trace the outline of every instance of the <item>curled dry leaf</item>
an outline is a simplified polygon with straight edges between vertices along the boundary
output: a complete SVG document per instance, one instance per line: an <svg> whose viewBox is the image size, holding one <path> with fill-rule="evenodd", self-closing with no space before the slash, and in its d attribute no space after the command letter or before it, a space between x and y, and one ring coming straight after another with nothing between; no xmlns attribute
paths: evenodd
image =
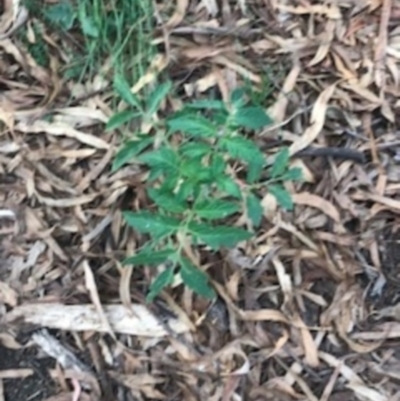
<svg viewBox="0 0 400 401"><path fill-rule="evenodd" d="M340 215L336 207L330 202L318 196L307 192L292 194L293 202L296 204L308 206L319 209L319 210L327 215L332 218L335 222L340 223L341 219L340 220Z"/></svg>
<svg viewBox="0 0 400 401"><path fill-rule="evenodd" d="M100 149L109 149L110 145L102 139L93 135L82 132L73 128L66 124L54 122L54 123L49 122L41 120L38 120L32 123L20 122L16 124L15 129L21 131L25 133L35 134L39 134L46 133L50 135L57 136L64 136L76 139L77 141L92 147Z"/></svg>
<svg viewBox="0 0 400 401"><path fill-rule="evenodd" d="M165 25L167 29L168 28L173 28L180 24L183 19L185 16L187 8L189 4L189 0L177 0L177 1L174 13Z"/></svg>
<svg viewBox="0 0 400 401"><path fill-rule="evenodd" d="M306 130L303 135L290 146L289 150L291 155L296 153L312 144L318 136L322 129L324 125L328 104L336 88L337 84L333 84L324 89L319 96L315 103L311 113L310 126Z"/></svg>

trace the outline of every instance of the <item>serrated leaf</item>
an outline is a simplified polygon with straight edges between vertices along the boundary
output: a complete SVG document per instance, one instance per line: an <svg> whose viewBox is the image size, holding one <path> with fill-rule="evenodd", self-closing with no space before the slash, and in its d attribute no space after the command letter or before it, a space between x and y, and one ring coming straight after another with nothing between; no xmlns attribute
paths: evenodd
<svg viewBox="0 0 400 401"><path fill-rule="evenodd" d="M214 177L212 173L212 169L208 166L205 166L202 161L202 158L192 158L190 159L186 159L181 162L180 167L180 171L183 177L187 177L195 182L210 182L214 180Z"/></svg>
<svg viewBox="0 0 400 401"><path fill-rule="evenodd" d="M123 265L158 265L165 262L172 255L176 254L176 250L170 249L166 249L158 251L148 248L146 248L141 251L135 255L127 258L123 261Z"/></svg>
<svg viewBox="0 0 400 401"><path fill-rule="evenodd" d="M164 175L166 171L165 170L163 167L152 167L152 170L151 168L150 173L147 178L147 182L150 183L155 181L159 178L163 176L163 173Z"/></svg>
<svg viewBox="0 0 400 401"><path fill-rule="evenodd" d="M129 84L124 77L120 74L116 73L114 76L114 83L113 81L114 88L117 93L125 102L131 106L136 108L141 109L141 106L139 101L135 95L132 92Z"/></svg>
<svg viewBox="0 0 400 401"><path fill-rule="evenodd" d="M137 117L141 116L140 115L140 114L132 112L132 110L125 110L117 113L112 116L111 116L106 125L106 130L112 130L116 129Z"/></svg>
<svg viewBox="0 0 400 401"><path fill-rule="evenodd" d="M282 175L286 170L288 166L290 157L289 149L286 147L280 150L275 157L273 164L271 168L271 178L276 178Z"/></svg>
<svg viewBox="0 0 400 401"><path fill-rule="evenodd" d="M176 195L171 192L164 191L160 189L151 188L147 191L150 198L161 208L168 211L175 213L182 213L186 211L189 207L182 201Z"/></svg>
<svg viewBox="0 0 400 401"><path fill-rule="evenodd" d="M246 204L247 214L248 216L251 220L254 226L254 227L258 227L260 224L262 219L263 213L263 208L261 204L261 200L255 195L253 193L249 193L246 198Z"/></svg>
<svg viewBox="0 0 400 401"><path fill-rule="evenodd" d="M189 224L188 228L194 237L208 245L213 249L217 249L221 247L233 247L239 242L247 240L251 238L252 234L240 228L235 227L223 226L212 226L204 224L194 222Z"/></svg>
<svg viewBox="0 0 400 401"><path fill-rule="evenodd" d="M239 185L229 176L222 176L216 178L216 182L217 186L221 191L225 192L229 195L230 195L239 199L243 198L242 197L241 191Z"/></svg>
<svg viewBox="0 0 400 401"><path fill-rule="evenodd" d="M166 192L173 193L177 186L179 182L180 178L175 172L170 172L166 174L164 170L164 175L162 183L160 187L159 188L160 190Z"/></svg>
<svg viewBox="0 0 400 401"><path fill-rule="evenodd" d="M157 295L166 287L172 283L174 279L174 270L172 267L165 270L157 276L150 286L150 290L146 298L147 303L148 302L152 302Z"/></svg>
<svg viewBox="0 0 400 401"><path fill-rule="evenodd" d="M264 168L265 162L264 158L253 158L255 159L249 162L248 163L248 170L246 179L247 183L251 184L259 180L261 176L262 172Z"/></svg>
<svg viewBox="0 0 400 401"><path fill-rule="evenodd" d="M226 163L223 157L219 154L215 154L212 158L211 162L210 167L215 178L216 177L223 175L226 169Z"/></svg>
<svg viewBox="0 0 400 401"><path fill-rule="evenodd" d="M179 147L179 151L181 154L188 158L195 158L202 157L206 155L212 151L212 149L210 145L206 143L198 142L188 142Z"/></svg>
<svg viewBox="0 0 400 401"><path fill-rule="evenodd" d="M193 102L185 106L186 108L190 109L197 109L202 110L200 109L219 110L226 110L226 108L224 102L218 100L214 100L210 99L211 100L201 100Z"/></svg>
<svg viewBox="0 0 400 401"><path fill-rule="evenodd" d="M272 120L266 113L262 107L256 106L249 106L247 107L242 107L236 110L234 116L234 121L237 125L245 127L251 129L259 129L265 126L272 124Z"/></svg>
<svg viewBox="0 0 400 401"><path fill-rule="evenodd" d="M289 211L293 210L293 202L292 198L290 194L283 186L279 185L270 185L268 188L269 192L275 197L279 205L283 208Z"/></svg>
<svg viewBox="0 0 400 401"><path fill-rule="evenodd" d="M180 262L181 262L180 275L184 284L188 286L192 290L201 296L212 299L216 296L215 292L209 284L209 280L207 274L202 271L195 266L186 258L182 258Z"/></svg>
<svg viewBox="0 0 400 401"><path fill-rule="evenodd" d="M216 199L212 200L205 200L199 203L194 206L193 210L198 217L210 220L216 219L220 219L225 218L239 211L240 209L239 205L233 202Z"/></svg>
<svg viewBox="0 0 400 401"><path fill-rule="evenodd" d="M195 197L195 192L197 191L198 187L197 183L194 182L190 180L186 179L182 183L179 187L179 189L177 193L177 197L181 200L190 200L190 199Z"/></svg>
<svg viewBox="0 0 400 401"><path fill-rule="evenodd" d="M147 211L141 212L128 212L123 212L123 216L127 224L139 232L143 233L147 233L156 238L161 238L166 236L171 235L177 232L180 226L180 221L177 219L171 217L158 214L153 214Z"/></svg>
<svg viewBox="0 0 400 401"><path fill-rule="evenodd" d="M285 172L281 177L282 180L285 181L302 181L303 177L302 169L298 167L294 167Z"/></svg>
<svg viewBox="0 0 400 401"><path fill-rule="evenodd" d="M123 145L116 155L113 162L112 167L112 171L114 172L133 159L133 157L140 153L143 150L152 142L152 138L146 138L141 140L135 140L129 141Z"/></svg>
<svg viewBox="0 0 400 401"><path fill-rule="evenodd" d="M251 162L255 158L264 160L264 155L254 142L248 139L241 136L234 136L232 137L227 137L223 139L222 143L226 149L233 158L240 159L247 162Z"/></svg>
<svg viewBox="0 0 400 401"><path fill-rule="evenodd" d="M150 94L148 99L146 103L147 103L146 113L150 116L157 112L162 102L166 97L171 90L172 86L172 82L171 81L167 81L157 86L155 90Z"/></svg>
<svg viewBox="0 0 400 401"><path fill-rule="evenodd" d="M217 127L210 121L206 118L202 116L194 114L191 115L185 114L169 120L167 122L168 127L171 132L175 132L179 131L196 137L213 137L217 135Z"/></svg>
<svg viewBox="0 0 400 401"><path fill-rule="evenodd" d="M167 171L177 171L179 167L179 159L177 153L172 149L165 147L159 149L141 154L138 160L149 165L150 167L155 168L164 169Z"/></svg>

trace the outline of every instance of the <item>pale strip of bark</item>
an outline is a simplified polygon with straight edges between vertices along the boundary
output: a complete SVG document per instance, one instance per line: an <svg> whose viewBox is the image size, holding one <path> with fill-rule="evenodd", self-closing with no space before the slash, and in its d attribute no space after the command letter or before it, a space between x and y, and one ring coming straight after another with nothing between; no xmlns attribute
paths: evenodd
<svg viewBox="0 0 400 401"><path fill-rule="evenodd" d="M67 305L59 304L38 303L18 306L5 316L5 323L13 323L17 324L21 322L36 325L40 327L47 328L71 331L91 331L107 333L109 330L106 326L93 305ZM119 303L114 305L103 305L104 313L113 331L117 333L149 337L162 337L168 334L163 326L155 316L151 314L145 306L133 303L131 311ZM177 319L170 318L162 321L176 334L189 332L189 327L183 322Z"/></svg>

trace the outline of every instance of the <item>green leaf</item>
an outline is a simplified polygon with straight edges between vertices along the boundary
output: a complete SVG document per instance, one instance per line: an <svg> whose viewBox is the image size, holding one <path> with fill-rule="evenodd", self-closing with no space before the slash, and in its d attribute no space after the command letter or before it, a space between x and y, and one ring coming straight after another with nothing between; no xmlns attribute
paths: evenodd
<svg viewBox="0 0 400 401"><path fill-rule="evenodd" d="M177 197L181 200L184 201L184 200L188 200L194 197L195 193L198 189L198 185L197 183L190 180L191 179L185 179L187 180L183 180L182 184L181 184L177 193Z"/></svg>
<svg viewBox="0 0 400 401"><path fill-rule="evenodd" d="M167 124L171 132L177 132L177 131L198 137L213 137L217 135L217 127L214 126L214 124L204 117L199 115L193 114L189 115L185 114L175 118L173 118L167 121Z"/></svg>
<svg viewBox="0 0 400 401"><path fill-rule="evenodd" d="M132 112L132 110L124 110L113 115L108 121L106 125L106 130L113 130L130 121L134 119L135 118L140 116L140 114Z"/></svg>
<svg viewBox="0 0 400 401"><path fill-rule="evenodd" d="M158 190L169 193L174 193L175 190L179 182L180 178L176 173L177 172L170 171L166 175L164 170L164 175L162 183ZM178 198L176 194L175 196Z"/></svg>
<svg viewBox="0 0 400 401"><path fill-rule="evenodd" d="M114 172L130 161L138 154L143 150L152 142L152 138L147 138L140 140L135 140L129 141L123 145L116 155L113 162L112 167L112 171Z"/></svg>
<svg viewBox="0 0 400 401"><path fill-rule="evenodd" d="M246 179L249 184L251 184L257 181L258 181L261 176L263 169L264 169L265 161L263 157L262 158L258 158L254 158L251 162L248 162L248 171Z"/></svg>
<svg viewBox="0 0 400 401"><path fill-rule="evenodd" d="M164 147L159 149L141 154L138 158L138 160L148 165L153 168L163 169L167 171L177 171L179 167L179 159L177 153L171 148Z"/></svg>
<svg viewBox="0 0 400 401"><path fill-rule="evenodd" d="M272 124L272 119L267 115L262 107L256 106L249 106L247 107L242 107L236 110L234 114L234 121L237 125L245 127L251 129L259 129L265 126Z"/></svg>
<svg viewBox="0 0 400 401"><path fill-rule="evenodd" d="M141 109L141 106L139 101L136 96L132 93L129 83L126 80L122 75L118 73L114 75L114 88L117 93L125 102L131 106L136 108Z"/></svg>
<svg viewBox="0 0 400 401"><path fill-rule="evenodd" d="M233 90L230 97L230 100L233 105L237 107L241 107L245 105L246 101L245 97L246 93L246 90L242 87L241 87Z"/></svg>
<svg viewBox="0 0 400 401"><path fill-rule="evenodd" d="M285 172L280 178L284 181L302 181L303 177L302 169L298 167L294 167Z"/></svg>
<svg viewBox="0 0 400 401"><path fill-rule="evenodd" d="M214 181L214 178L212 170L209 166L204 165L201 158L193 158L191 159L186 159L181 162L180 169L182 176L186 177L196 182L201 182L205 183Z"/></svg>
<svg viewBox="0 0 400 401"><path fill-rule="evenodd" d="M248 139L241 136L234 136L232 137L227 137L222 140L221 143L226 149L233 158L242 160L248 163L254 161L255 159L264 161L264 155L254 142Z"/></svg>
<svg viewBox="0 0 400 401"><path fill-rule="evenodd" d="M225 126L227 123L229 117L229 113L224 109L225 110L218 110L213 113L212 118L215 125L221 126Z"/></svg>
<svg viewBox="0 0 400 401"><path fill-rule="evenodd" d="M150 290L146 298L147 303L148 302L152 302L157 295L166 287L172 283L174 279L174 270L172 267L165 270L157 276L150 286Z"/></svg>
<svg viewBox="0 0 400 401"><path fill-rule="evenodd" d="M201 100L193 102L185 106L186 108L191 109L196 109L221 110L226 110L226 108L224 102L218 100L214 100L210 99L211 100Z"/></svg>
<svg viewBox="0 0 400 401"><path fill-rule="evenodd" d="M221 142L222 147L226 149L227 151L233 158L241 160L248 164L248 170L247 181L251 183L258 180L264 167L265 161L264 155L254 142L248 139L241 136L225 137Z"/></svg>
<svg viewBox="0 0 400 401"><path fill-rule="evenodd" d="M150 173L147 178L147 182L150 183L154 182L156 180L164 175L166 171L161 167L153 167L150 171Z"/></svg>
<svg viewBox="0 0 400 401"><path fill-rule="evenodd" d="M239 205L233 202L216 199L213 200L205 200L196 204L193 210L198 217L211 220L214 219L220 219L225 218L239 211L240 209Z"/></svg>
<svg viewBox="0 0 400 401"><path fill-rule="evenodd" d="M181 154L188 158L194 158L203 157L212 151L212 149L210 145L206 143L198 142L188 142L179 147L179 151Z"/></svg>
<svg viewBox="0 0 400 401"><path fill-rule="evenodd" d="M289 149L286 147L280 150L276 156L274 160L274 162L271 169L271 178L276 178L282 175L286 170L288 166L290 157Z"/></svg>
<svg viewBox="0 0 400 401"><path fill-rule="evenodd" d="M191 222L188 227L188 228L195 238L203 242L208 245L213 249L217 249L221 247L233 247L239 242L247 240L251 238L252 234L240 228L235 227L223 226L212 226L204 224Z"/></svg>
<svg viewBox="0 0 400 401"><path fill-rule="evenodd" d="M158 251L148 248L146 248L141 251L135 255L127 258L123 261L123 265L158 265L165 262L172 255L176 254L176 250L170 249L166 249Z"/></svg>
<svg viewBox="0 0 400 401"><path fill-rule="evenodd" d="M215 291L210 286L208 282L209 280L207 274L202 271L195 266L186 258L182 258L181 261L180 275L184 284L188 286L192 290L201 296L211 299L215 298Z"/></svg>
<svg viewBox="0 0 400 401"><path fill-rule="evenodd" d="M83 34L91 38L98 38L100 32L96 23L93 17L89 16L88 15L83 5L79 8L79 20Z"/></svg>
<svg viewBox="0 0 400 401"><path fill-rule="evenodd" d="M223 175L226 169L226 163L223 157L219 154L215 154L212 158L210 166L214 176L214 178Z"/></svg>
<svg viewBox="0 0 400 401"><path fill-rule="evenodd" d="M216 183L218 188L222 191L230 195L239 199L243 198L242 197L241 191L239 186L234 180L234 179L229 176L219 176L221 177L216 177Z"/></svg>
<svg viewBox="0 0 400 401"><path fill-rule="evenodd" d="M180 221L177 219L171 217L158 214L153 214L147 211L141 212L128 212L123 212L123 216L127 224L139 232L144 233L149 233L153 237L157 238L161 238L166 236L171 235L177 232L180 226Z"/></svg>
<svg viewBox="0 0 400 401"><path fill-rule="evenodd" d="M263 213L263 207L262 207L260 199L255 195L253 193L249 193L246 198L246 204L247 214L248 216L251 220L254 226L254 227L258 227L260 224L262 219Z"/></svg>
<svg viewBox="0 0 400 401"><path fill-rule="evenodd" d="M269 192L275 197L279 205L283 208L289 211L293 210L293 202L292 198L290 194L283 186L279 185L270 185L268 188Z"/></svg>
<svg viewBox="0 0 400 401"><path fill-rule="evenodd" d="M161 208L168 211L175 213L181 213L185 212L188 208L187 204L180 200L176 195L171 192L164 191L161 189L150 188L147 192L148 192L150 198Z"/></svg>
<svg viewBox="0 0 400 401"><path fill-rule="evenodd" d="M147 104L146 113L150 116L157 112L162 102L166 97L171 90L172 86L172 82L170 81L166 81L168 82L162 83L163 84L157 86L155 90L151 93L147 101Z"/></svg>
<svg viewBox="0 0 400 401"><path fill-rule="evenodd" d="M66 31L70 30L73 26L76 16L74 9L70 1L66 0L58 2L59 3L44 8L43 11L44 15L49 22Z"/></svg>

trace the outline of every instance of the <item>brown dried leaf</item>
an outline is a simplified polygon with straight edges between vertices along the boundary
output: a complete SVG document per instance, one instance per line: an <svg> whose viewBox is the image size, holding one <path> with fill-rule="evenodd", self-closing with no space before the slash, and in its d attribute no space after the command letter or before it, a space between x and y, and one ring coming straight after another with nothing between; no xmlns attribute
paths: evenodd
<svg viewBox="0 0 400 401"><path fill-rule="evenodd" d="M289 150L291 155L296 153L312 144L318 136L322 129L324 125L328 104L336 88L337 84L332 84L322 91L314 105L311 115L310 121L311 125L307 128L303 135L290 146Z"/></svg>

